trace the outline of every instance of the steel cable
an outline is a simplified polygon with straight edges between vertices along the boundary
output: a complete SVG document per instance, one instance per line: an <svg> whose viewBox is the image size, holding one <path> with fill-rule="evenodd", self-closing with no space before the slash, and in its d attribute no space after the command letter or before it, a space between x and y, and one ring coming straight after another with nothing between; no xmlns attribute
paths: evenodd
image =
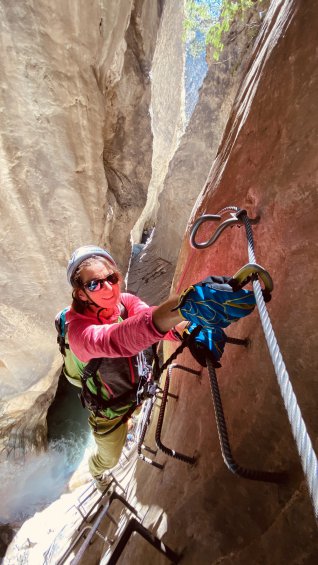
<svg viewBox="0 0 318 565"><path fill-rule="evenodd" d="M263 296L261 286L259 281L253 281L253 288L265 337L274 367L281 393L291 426L301 460L302 466L307 480L310 496L312 500L316 520L318 521L318 462L299 407L296 396L293 390L290 380L276 337L274 333ZM248 255L250 263L256 263L252 230L249 220L245 212L242 216L242 220L245 226L248 244Z"/></svg>

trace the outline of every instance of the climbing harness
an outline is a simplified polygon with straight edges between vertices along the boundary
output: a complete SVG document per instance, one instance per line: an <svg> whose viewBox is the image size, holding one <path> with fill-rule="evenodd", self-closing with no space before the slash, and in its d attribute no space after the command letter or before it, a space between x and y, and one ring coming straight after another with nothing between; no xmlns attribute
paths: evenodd
<svg viewBox="0 0 318 565"><path fill-rule="evenodd" d="M259 280L253 277L252 281L254 293L260 316L261 322L283 400L288 416L308 486L316 520L318 520L318 462L299 407L277 340L272 327ZM191 246L198 249L207 247L215 242L226 227L236 225L244 225L246 233L248 246L248 257L251 265L257 265L254 250L254 244L251 223L257 223L258 218L253 220L248 217L246 210L233 206L224 207L217 215L205 215L195 221L190 238ZM223 222L209 240L203 243L199 243L194 239L201 224L208 221L218 221L229 212L232 218ZM214 380L215 370L207 360L210 375L211 385ZM248 276L252 274L252 269Z"/></svg>
<svg viewBox="0 0 318 565"><path fill-rule="evenodd" d="M68 326L66 317L69 307L59 312L54 320L57 332L57 340L64 362L62 371L70 383L81 388L79 396L83 407L88 409L96 417L105 417L111 420L123 416L113 427L103 434L110 433L126 422L136 408L142 401L153 393L151 386L151 365L147 361L144 351L134 356L126 358L94 358L85 364L78 359L71 350L68 341ZM128 316L125 306L121 304L120 322Z"/></svg>

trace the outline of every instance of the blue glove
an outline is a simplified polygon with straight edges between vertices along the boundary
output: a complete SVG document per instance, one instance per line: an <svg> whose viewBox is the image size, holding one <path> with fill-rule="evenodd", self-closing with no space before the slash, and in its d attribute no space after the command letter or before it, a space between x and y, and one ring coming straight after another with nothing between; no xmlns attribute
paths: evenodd
<svg viewBox="0 0 318 565"><path fill-rule="evenodd" d="M206 357L209 356L215 368L221 367L219 361L223 353L226 340L226 336L223 330L219 327L207 328L201 328L199 332L195 337L191 338L191 333L197 328L196 324L191 324L184 332L190 334L188 341L188 346L192 355L199 364L206 367Z"/></svg>
<svg viewBox="0 0 318 565"><path fill-rule="evenodd" d="M243 289L234 292L232 287L227 282L231 277L220 277L212 276L205 279L199 283L186 289L181 296L178 306L176 307L183 318L197 325L207 328L227 327L234 321L247 316L254 310L255 304L255 297L253 292Z"/></svg>

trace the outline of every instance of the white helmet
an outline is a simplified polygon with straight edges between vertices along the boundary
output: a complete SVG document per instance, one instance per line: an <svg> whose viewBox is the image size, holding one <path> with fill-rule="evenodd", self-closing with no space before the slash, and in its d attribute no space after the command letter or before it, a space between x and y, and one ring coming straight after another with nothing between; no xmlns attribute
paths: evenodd
<svg viewBox="0 0 318 565"><path fill-rule="evenodd" d="M116 263L110 254L105 250L97 246L91 245L86 245L78 248L74 251L68 263L67 270L67 279L70 284L72 284L72 278L75 272L78 267L84 260L96 255L96 256L100 256L105 258L109 261L116 267Z"/></svg>

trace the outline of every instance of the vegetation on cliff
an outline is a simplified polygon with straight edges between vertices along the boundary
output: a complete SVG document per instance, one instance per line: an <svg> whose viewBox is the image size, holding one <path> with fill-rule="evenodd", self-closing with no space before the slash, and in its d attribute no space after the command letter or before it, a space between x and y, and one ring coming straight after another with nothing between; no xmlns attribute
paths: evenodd
<svg viewBox="0 0 318 565"><path fill-rule="evenodd" d="M184 39L188 44L193 55L200 53L205 46L212 46L213 50L213 57L217 62L224 47L223 37L230 29L231 25L236 18L243 18L244 12L248 9L258 4L261 4L263 0L186 0L186 4L184 26Z"/></svg>

